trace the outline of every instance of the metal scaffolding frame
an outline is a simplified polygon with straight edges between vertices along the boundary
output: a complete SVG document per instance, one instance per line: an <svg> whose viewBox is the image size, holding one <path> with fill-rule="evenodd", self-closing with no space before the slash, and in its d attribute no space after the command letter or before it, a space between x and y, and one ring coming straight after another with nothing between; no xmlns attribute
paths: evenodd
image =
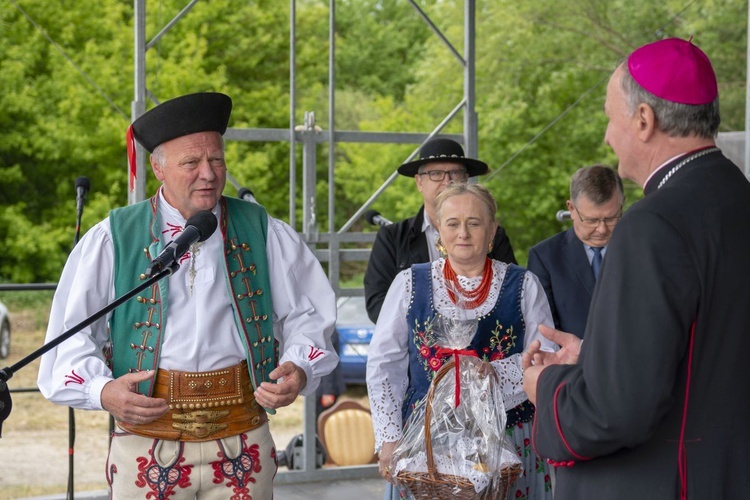
<svg viewBox="0 0 750 500"><path fill-rule="evenodd" d="M329 0L328 116L327 131L316 126L314 111L305 111L303 124L296 124L296 0L290 0L290 24L289 129L229 128L223 138L231 141L290 142L289 171L289 224L296 228L297 142L302 147L302 209L301 234L321 262L327 262L330 281L337 295L363 295L363 289L342 289L338 286L341 261L367 261L371 250L341 248L342 243L371 243L376 233L359 233L348 231L375 200L398 176L396 169L342 227L335 228L335 144L342 142L407 144L416 144L415 150L403 161L411 160L425 141L437 134L463 110L463 133L449 136L464 144L467 156L475 157L477 153L477 116L475 110L475 0L464 0L464 32L463 55L454 47L414 0L407 0L444 45L452 52L463 71L463 97L443 120L428 133L399 133L344 131L336 130L335 115L335 0ZM192 0L150 40L146 40L146 0L134 0L134 96L131 107L131 117L133 121L145 112L147 98L156 104L161 101L146 89L146 53L186 15L199 0ZM302 469L277 474L275 481L279 483L291 483L323 480L374 477L378 476L377 465L315 469L315 439L307 437L316 435L315 398L304 398L304 448ZM328 150L328 227L326 232L319 232L316 225L318 209L316 197L316 167L317 147L326 143ZM138 144L135 173L128 196L128 204L145 200L145 151ZM236 189L242 187L228 171L227 179Z"/></svg>

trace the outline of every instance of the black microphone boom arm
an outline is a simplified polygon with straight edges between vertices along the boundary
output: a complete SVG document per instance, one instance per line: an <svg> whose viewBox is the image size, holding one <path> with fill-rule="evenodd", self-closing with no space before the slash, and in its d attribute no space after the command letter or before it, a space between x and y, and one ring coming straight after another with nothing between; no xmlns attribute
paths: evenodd
<svg viewBox="0 0 750 500"><path fill-rule="evenodd" d="M30 363L32 361L54 348L97 320L101 318L114 309L166 276L170 275L179 267L179 263L174 263L174 265L145 280L144 282L115 300L78 324L25 357L13 365L0 370L0 400L5 400L10 401L9 389L6 382L13 377L14 373ZM0 407L0 436L2 436L2 423L7 416Z"/></svg>

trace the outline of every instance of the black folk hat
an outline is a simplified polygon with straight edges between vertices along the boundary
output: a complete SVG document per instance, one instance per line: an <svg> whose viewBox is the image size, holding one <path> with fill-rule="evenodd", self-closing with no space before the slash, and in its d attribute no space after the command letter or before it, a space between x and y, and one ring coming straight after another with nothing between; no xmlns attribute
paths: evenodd
<svg viewBox="0 0 750 500"><path fill-rule="evenodd" d="M449 162L463 164L466 168L469 177L485 174L489 172L489 168L487 164L479 160L465 157L463 148L460 144L453 140L445 138L435 138L428 141L420 148L419 155L419 159L406 163L402 164L398 169L399 174L406 176L413 177L417 174L420 166L430 163L437 162Z"/></svg>
<svg viewBox="0 0 750 500"><path fill-rule="evenodd" d="M181 96L164 102L137 118L132 125L132 132L135 139L150 153L159 145L170 140L195 133L211 131L216 131L223 135L227 128L232 108L232 101L230 97L224 94L211 92L202 92Z"/></svg>

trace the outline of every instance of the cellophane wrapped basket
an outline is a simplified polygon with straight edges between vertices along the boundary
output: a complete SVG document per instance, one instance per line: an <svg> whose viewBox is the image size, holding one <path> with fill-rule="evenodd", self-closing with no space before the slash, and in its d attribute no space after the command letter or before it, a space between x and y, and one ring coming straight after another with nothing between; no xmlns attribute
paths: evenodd
<svg viewBox="0 0 750 500"><path fill-rule="evenodd" d="M521 461L506 438L505 430L506 416L501 393L494 370L490 364L475 357L461 355L456 357L458 368L453 360L445 364L434 377L426 397L414 410L404 428L404 435L393 453L390 468L397 486L408 490L415 499L481 499L506 500L512 485L522 472ZM460 401L457 395L460 390Z"/></svg>

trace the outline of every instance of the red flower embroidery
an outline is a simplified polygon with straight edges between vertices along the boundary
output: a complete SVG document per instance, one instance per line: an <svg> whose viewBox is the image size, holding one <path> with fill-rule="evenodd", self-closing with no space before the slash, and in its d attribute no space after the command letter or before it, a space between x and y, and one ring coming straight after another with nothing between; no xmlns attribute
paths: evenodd
<svg viewBox="0 0 750 500"><path fill-rule="evenodd" d="M438 371L441 367L442 365L442 361L438 358L434 357L429 360L429 364L430 368L434 371Z"/></svg>
<svg viewBox="0 0 750 500"><path fill-rule="evenodd" d="M243 447L239 456L235 458L229 458L226 454L223 446L220 446L220 452L216 453L220 460L214 462L210 462L214 472L214 477L212 482L215 484L223 484L232 489L233 495L229 498L238 499L250 499L249 490L249 483L255 484L257 480L253 475L260 473L262 469L260 461L260 449L258 444L253 444L248 446L246 434L241 434L241 438Z"/></svg>
<svg viewBox="0 0 750 500"><path fill-rule="evenodd" d="M191 486L190 476L194 466L185 464L186 460L182 453L182 448L180 448L179 455L171 466L164 467L157 462L153 454L154 448L148 450L148 456L136 457L137 467L138 472L135 483L136 487L146 489L145 498L169 498L176 494L176 490L187 488Z"/></svg>
<svg viewBox="0 0 750 500"><path fill-rule="evenodd" d="M429 358L431 354L429 347L423 346L420 349L420 354L425 358Z"/></svg>

